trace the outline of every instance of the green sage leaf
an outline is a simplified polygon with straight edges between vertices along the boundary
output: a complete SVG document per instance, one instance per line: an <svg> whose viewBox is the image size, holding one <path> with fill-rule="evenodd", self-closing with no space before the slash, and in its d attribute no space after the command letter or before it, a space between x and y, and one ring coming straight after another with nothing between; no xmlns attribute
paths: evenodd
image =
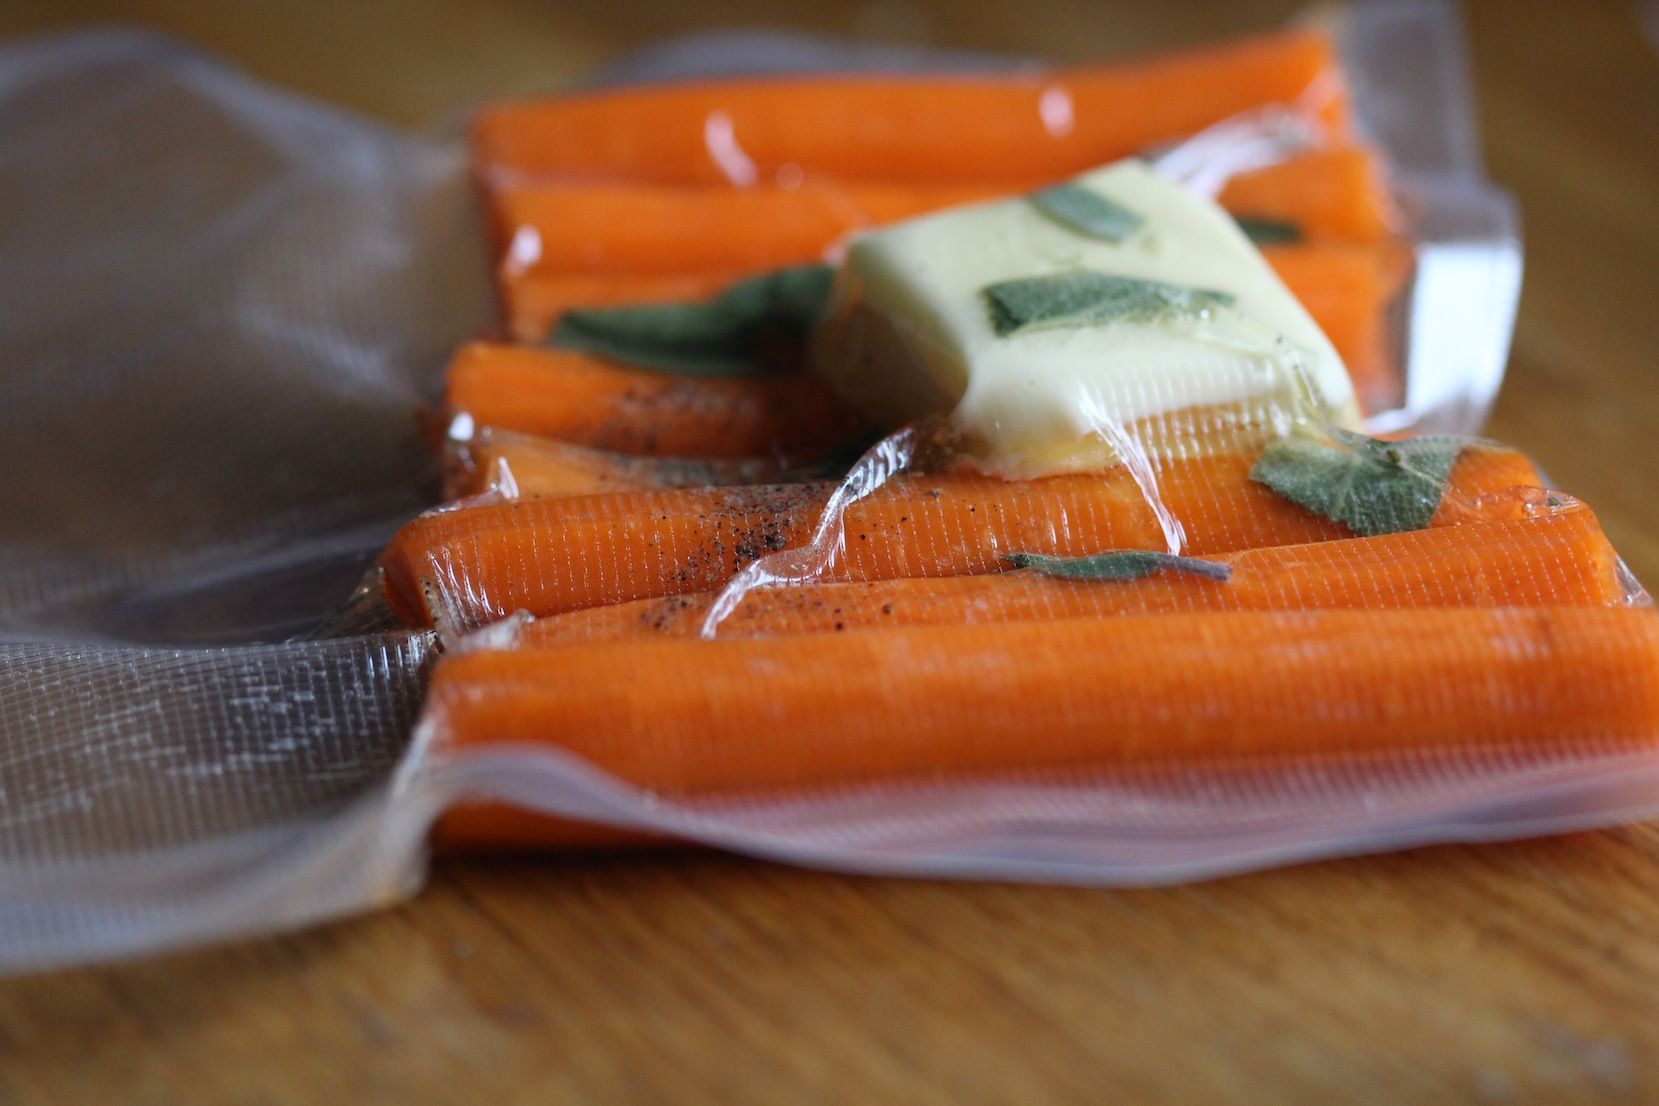
<svg viewBox="0 0 1659 1106"><path fill-rule="evenodd" d="M1389 442L1342 430L1331 431L1332 442L1303 437L1286 438L1267 446L1254 465L1249 478L1319 515L1342 523L1358 535L1369 536L1424 529L1430 524L1443 499L1452 466L1468 442L1459 438L1429 437Z"/></svg>
<svg viewBox="0 0 1659 1106"><path fill-rule="evenodd" d="M1305 237L1299 224L1290 221L1264 217L1235 216L1235 222L1253 244L1259 247L1300 243Z"/></svg>
<svg viewBox="0 0 1659 1106"><path fill-rule="evenodd" d="M1121 243L1143 225L1144 219L1138 214L1094 190L1075 184L1059 184L1030 194L1027 198L1030 203L1051 220L1079 234L1113 243Z"/></svg>
<svg viewBox="0 0 1659 1106"><path fill-rule="evenodd" d="M993 330L1001 337L1029 328L1074 327L1117 322L1147 322L1172 317L1202 317L1217 307L1230 306L1234 301L1232 294L1086 270L1013 279L992 284L981 290L988 303Z"/></svg>
<svg viewBox="0 0 1659 1106"><path fill-rule="evenodd" d="M551 346L596 354L626 364L662 372L698 376L743 376L774 371L789 353L798 351L827 304L834 273L829 265L815 264L784 269L737 282L711 300L572 310L563 314L549 341Z"/></svg>
<svg viewBox="0 0 1659 1106"><path fill-rule="evenodd" d="M1008 555L1007 560L1017 568L1029 568L1047 575L1072 579L1095 581L1131 581L1165 570L1194 574L1221 581L1230 580L1231 566L1224 563L1147 550L1121 550L1080 557L1063 557L1017 552Z"/></svg>

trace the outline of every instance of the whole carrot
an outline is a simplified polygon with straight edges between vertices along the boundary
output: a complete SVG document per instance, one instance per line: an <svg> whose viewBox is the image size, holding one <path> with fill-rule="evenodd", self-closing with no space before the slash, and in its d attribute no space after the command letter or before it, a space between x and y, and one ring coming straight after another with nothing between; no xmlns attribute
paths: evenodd
<svg viewBox="0 0 1659 1106"><path fill-rule="evenodd" d="M1484 521L1371 537L1251 549L1210 558L1227 573L1226 579L1167 567L1136 578L1108 580L1065 579L1028 569L992 575L890 580L761 589L751 592L719 628L720 637L848 631L890 626L1044 620L1210 610L1239 610L1482 606L1609 605L1623 600L1616 555L1589 509L1577 505L1545 515ZM538 620L523 630L521 644L528 646L651 637L696 637L714 596L702 592L589 608Z"/></svg>
<svg viewBox="0 0 1659 1106"><path fill-rule="evenodd" d="M745 378L695 378L630 368L574 351L471 342L457 352L447 372L446 407L470 414L476 424L543 436L622 453L734 458L770 455L811 458L855 436L861 424L820 381L802 372L786 372Z"/></svg>
<svg viewBox="0 0 1659 1106"><path fill-rule="evenodd" d="M1346 125L1345 105L1331 45L1321 34L1297 30L1123 64L1042 74L960 77L822 77L745 80L639 88L495 105L477 117L473 133L476 162L487 173L681 183L764 183L802 174L850 181L995 183L1060 178L1193 133L1220 120L1261 105L1312 100L1326 122L1339 129Z"/></svg>
<svg viewBox="0 0 1659 1106"><path fill-rule="evenodd" d="M529 272L619 271L643 274L725 270L752 272L820 259L846 234L953 206L994 198L1003 190L987 185L837 185L814 182L791 188L766 185L742 189L718 186L679 187L643 184L513 183L492 192L491 204L498 221L520 245L503 256L500 277L507 282Z"/></svg>
<svg viewBox="0 0 1659 1106"><path fill-rule="evenodd" d="M463 654L439 662L426 703L441 756L501 745L540 745L573 754L628 783L666 797L770 792L904 779L1007 779L1044 771L1093 774L1164 764L1217 768L1468 750L1547 755L1566 750L1652 748L1659 739L1659 614L1645 608L1548 607L1197 613L890 629L711 641L654 639Z"/></svg>
<svg viewBox="0 0 1659 1106"><path fill-rule="evenodd" d="M446 498L459 499L494 489L522 498L555 498L618 492L760 483L784 478L786 469L775 457L703 458L628 455L556 440L485 427L456 450L460 454L446 481Z"/></svg>
<svg viewBox="0 0 1659 1106"><path fill-rule="evenodd" d="M718 185L672 186L626 182L604 183L521 181L504 184L490 193L491 211L514 245L503 256L499 272L504 286L533 273L619 272L640 275L716 271L750 273L823 258L849 233L956 206L999 198L1012 190L997 185L805 183L796 187L765 185L739 189ZM1362 147L1342 146L1298 155L1276 165L1243 173L1230 180L1218 199L1236 215L1282 223L1297 239L1375 242L1390 237L1398 221L1374 155Z"/></svg>
<svg viewBox="0 0 1659 1106"><path fill-rule="evenodd" d="M522 609L538 616L643 598L712 590L764 553L798 546L807 539L832 488L827 483L626 494L519 502L428 514L404 526L381 557L389 600L406 618L430 624L437 610L463 625L477 625ZM1002 570L1011 551L1079 556L1114 548L1160 549L1166 541L1160 521L1127 468L1014 482L974 475L898 477L851 506L844 517L845 550L829 579L860 580L964 575ZM1254 457L1231 454L1165 461L1157 471L1157 496L1184 528L1188 554L1203 556L1255 547L1322 541L1349 535L1346 527L1296 505L1250 479ZM1539 480L1529 461L1507 450L1469 449L1457 461L1435 522L1458 521L1470 512L1470 497Z"/></svg>

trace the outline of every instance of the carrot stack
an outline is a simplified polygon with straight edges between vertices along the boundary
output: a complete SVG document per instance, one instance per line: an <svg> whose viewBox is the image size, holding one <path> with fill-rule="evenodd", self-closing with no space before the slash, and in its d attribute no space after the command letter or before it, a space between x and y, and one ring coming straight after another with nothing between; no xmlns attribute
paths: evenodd
<svg viewBox="0 0 1659 1106"><path fill-rule="evenodd" d="M1118 66L984 77L816 77L673 84L490 107L473 130L478 176L491 209L508 335L541 348L477 341L460 348L448 369L445 404L477 428L457 449L452 494L514 491L413 520L380 558L387 599L411 623L462 632L522 611L535 617L513 640L476 638L438 663L426 708L438 758L509 745L569 754L626 783L667 798L764 797L890 782L1122 777L1148 768L1201 772L1404 756L1650 747L1659 739L1659 613L1631 606L1617 556L1588 507L1550 492L1524 455L1490 445L1282 434L1215 408L1190 407L1129 426L1150 464L1016 482L956 470L899 475L848 506L826 571L804 585L751 590L708 641L699 634L721 588L757 559L807 543L837 485L801 469L878 432L803 368L801 355L847 235L941 209L1020 193L1184 138L1253 107L1294 104L1324 125L1321 146L1227 180L1218 197L1344 357L1363 409L1382 410L1401 398L1390 318L1412 264L1379 157L1351 135L1343 83L1328 39L1302 29ZM467 846L614 844L641 836L473 802L443 820L441 839Z"/></svg>
<svg viewBox="0 0 1659 1106"><path fill-rule="evenodd" d="M695 489L516 502L429 514L403 528L380 558L390 599L404 616L430 625L433 603L470 626L523 610L538 616L644 598L710 590L765 553L802 545L812 533L832 485ZM1098 473L1013 482L970 474L897 478L851 506L844 515L845 547L830 579L862 580L969 575L1003 570L1010 551L1078 557L1105 549L1162 549L1167 538L1145 492L1126 467ZM1324 541L1349 535L1344 525L1314 514L1249 479L1254 459L1243 454L1168 461L1158 470L1158 498L1185 530L1186 552L1199 557L1257 547ZM1473 448L1458 461L1435 523L1460 521L1487 493L1539 481L1523 455Z"/></svg>
<svg viewBox="0 0 1659 1106"><path fill-rule="evenodd" d="M1194 132L1252 107L1294 103L1321 119L1334 146L1238 176L1222 197L1241 215L1289 224L1297 241L1383 244L1395 221L1374 155L1349 143L1345 95L1330 42L1320 33L1299 30L1129 63L1040 74L912 78L846 77L683 84L502 104L479 115L474 132L476 158L502 247L500 272L507 331L521 341L541 341L569 309L705 299L757 272L827 256L852 231L1045 183ZM617 364L565 366L559 380L498 360L479 383L480 357L463 353L452 370L449 402L486 424L618 451L720 456L772 452L808 457L827 444L798 442L792 411L833 401L810 383L666 382ZM1398 265L1353 254L1289 258L1286 276L1366 383L1360 393L1381 404L1393 390L1374 382L1390 361L1380 310L1398 287ZM729 426L715 412L733 411Z"/></svg>

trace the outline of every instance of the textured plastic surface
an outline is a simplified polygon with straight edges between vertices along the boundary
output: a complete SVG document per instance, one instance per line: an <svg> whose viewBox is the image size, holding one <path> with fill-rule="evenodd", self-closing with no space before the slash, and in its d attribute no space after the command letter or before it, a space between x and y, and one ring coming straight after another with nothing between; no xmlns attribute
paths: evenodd
<svg viewBox="0 0 1659 1106"><path fill-rule="evenodd" d="M167 41L137 33L101 32L25 42L0 50L0 292L0 459L9 475L0 492L0 664L0 966L16 970L294 924L404 894L419 877L415 842L365 849L358 838L404 748L420 702L431 640L411 633L280 645L330 618L395 527L430 501L437 474L419 419L444 356L488 314L478 230L458 152L271 91Z"/></svg>

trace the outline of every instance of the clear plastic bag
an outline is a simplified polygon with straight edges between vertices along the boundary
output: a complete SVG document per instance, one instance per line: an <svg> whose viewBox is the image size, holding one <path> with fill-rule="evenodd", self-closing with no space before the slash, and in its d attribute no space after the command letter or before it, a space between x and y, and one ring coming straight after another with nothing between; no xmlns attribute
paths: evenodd
<svg viewBox="0 0 1659 1106"><path fill-rule="evenodd" d="M0 824L0 967L16 970L137 951L325 917L405 893L418 882L418 842L364 848L421 702L431 637L415 633L281 644L333 616L387 536L430 501L437 474L420 420L445 356L489 315L481 245L460 154L452 145L410 138L264 88L173 43L146 34L107 31L39 39L0 48L0 184L9 214L0 227L0 352L7 367L0 451L10 476L0 494Z"/></svg>
<svg viewBox="0 0 1659 1106"><path fill-rule="evenodd" d="M799 862L866 871L1098 882L1160 882L1433 840L1473 840L1603 824L1650 812L1657 764L1634 734L1611 733L1545 754L1476 746L1344 762L1236 763L1215 771L1024 772L1004 779L879 781L761 796L666 795L542 745L453 746L442 708L410 731L434 642L429 632L386 632L371 591L343 617L335 608L399 524L432 500L438 475L418 416L453 345L489 325L487 262L458 143L408 138L266 90L162 41L123 33L24 43L0 55L0 180L32 213L0 238L0 347L17 366L0 442L16 474L0 544L0 623L13 641L0 692L0 815L0 967L21 970L275 928L380 904L417 886L430 823L455 802L493 801ZM1438 3L1360 5L1341 24L1343 53L1364 127L1388 151L1419 240L1403 404L1372 428L1473 432L1500 379L1520 270L1513 207L1478 171L1455 19ZM459 659L521 633L514 608L454 577L445 596ZM767 41L768 72L930 64L786 37ZM616 71L626 81L712 72L751 49L715 38L657 51ZM870 487L909 461L902 439L863 465ZM326 639L259 645L322 627Z"/></svg>

